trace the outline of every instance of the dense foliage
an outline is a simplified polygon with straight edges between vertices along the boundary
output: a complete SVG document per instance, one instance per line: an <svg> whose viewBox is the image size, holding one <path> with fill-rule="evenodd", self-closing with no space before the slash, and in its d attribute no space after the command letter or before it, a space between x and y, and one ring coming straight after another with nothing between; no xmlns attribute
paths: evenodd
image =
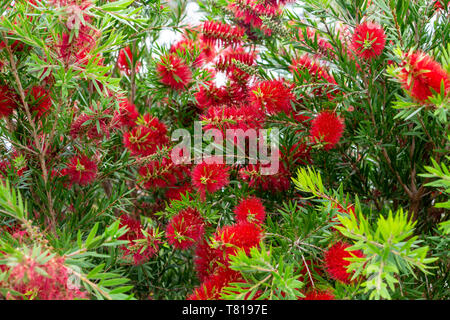
<svg viewBox="0 0 450 320"><path fill-rule="evenodd" d="M289 299L298 300L351 299L449 299L450 174L449 170L450 46L450 3L445 0L302 0L201 0L197 2L148 0L0 0L0 299ZM256 137L257 146L271 149L268 157L257 162L249 139L227 138L226 150L218 137L230 130L266 132ZM195 4L204 20L196 24L186 18L186 8ZM178 132L189 133L195 148L180 148ZM234 163L219 160L229 154L239 151ZM168 33L178 35L173 43L162 42ZM276 162L277 169L263 171ZM206 156L205 150L213 150L214 156Z"/></svg>

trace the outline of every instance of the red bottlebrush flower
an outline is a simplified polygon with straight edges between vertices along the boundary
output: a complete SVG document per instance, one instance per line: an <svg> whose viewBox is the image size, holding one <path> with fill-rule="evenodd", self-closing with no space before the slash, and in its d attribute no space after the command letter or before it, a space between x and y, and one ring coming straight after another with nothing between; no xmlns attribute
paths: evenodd
<svg viewBox="0 0 450 320"><path fill-rule="evenodd" d="M337 116L334 112L326 111L322 111L313 119L311 123L311 127L310 136L313 141L317 143L325 143L324 148L325 150L329 150L335 147L335 146L339 141L343 133L345 126L342 119Z"/></svg>
<svg viewBox="0 0 450 320"><path fill-rule="evenodd" d="M335 300L335 297L333 293L329 291L325 290L313 290L309 292L308 292L302 300Z"/></svg>
<svg viewBox="0 0 450 320"><path fill-rule="evenodd" d="M286 167L285 163L281 159L279 156L279 166L277 172L270 172L276 169L268 167L260 164L250 164L244 167L239 170L239 174L240 178L248 183L250 187L257 188L261 190L275 192L282 192L288 190L290 187L291 176L290 172ZM263 174L263 170L266 170L267 174ZM277 161L275 158L273 161Z"/></svg>
<svg viewBox="0 0 450 320"><path fill-rule="evenodd" d="M70 159L69 163L67 168L63 169L62 174L68 177L71 185L74 184L78 184L83 186L89 184L95 180L97 173L97 166L95 162L90 160L88 156L82 155L80 156L75 156Z"/></svg>
<svg viewBox="0 0 450 320"><path fill-rule="evenodd" d="M148 156L156 152L158 148L162 147L168 143L167 130L166 126L155 117L145 114L142 118L138 119L136 126L132 128L129 132L125 133L123 138L124 144L130 151L132 155Z"/></svg>
<svg viewBox="0 0 450 320"><path fill-rule="evenodd" d="M235 254L238 249L243 249L248 255L251 248L258 246L262 238L262 230L260 226L256 224L245 222L240 222L233 225L226 226L216 232L214 239L219 250L222 254L225 262L229 261L229 256Z"/></svg>
<svg viewBox="0 0 450 320"><path fill-rule="evenodd" d="M194 289L193 293L186 298L186 300L218 300L220 297L221 291L223 288L223 284L221 283L217 283L215 278L211 277L211 278L206 279L206 281L202 283L201 283L199 287Z"/></svg>
<svg viewBox="0 0 450 320"><path fill-rule="evenodd" d="M312 93L315 95L321 95L325 91L330 91L326 93L330 100L333 99L336 94L336 83L335 79L331 76L325 68L320 65L318 61L312 59L306 54L297 59L292 62L290 69L293 74L295 79L301 83L304 83L308 80L302 77L302 72L307 72L311 78L308 82L318 83L318 88L313 89Z"/></svg>
<svg viewBox="0 0 450 320"><path fill-rule="evenodd" d="M170 87L175 90L180 90L184 88L191 82L192 78L192 72L182 59L172 54L162 57L160 62L156 65L156 70L160 78L161 83Z"/></svg>
<svg viewBox="0 0 450 320"><path fill-rule="evenodd" d="M226 86L222 88L222 92L221 103L223 105L239 107L244 106L248 106L248 88L239 84L235 82L229 82Z"/></svg>
<svg viewBox="0 0 450 320"><path fill-rule="evenodd" d="M239 27L233 27L227 24L222 23L217 21L204 21L202 28L202 39L206 44L210 45L214 45L218 42L225 45L239 44L242 40L244 34L244 30Z"/></svg>
<svg viewBox="0 0 450 320"><path fill-rule="evenodd" d="M70 134L73 139L79 138L82 139L86 139L98 141L102 141L103 137L109 138L110 133L109 130L109 125L110 119L107 115L109 110L101 111L103 110L95 110L91 108L90 114L83 113L76 118L72 123L70 131ZM97 121L99 125L97 127Z"/></svg>
<svg viewBox="0 0 450 320"><path fill-rule="evenodd" d="M139 265L146 262L158 252L160 241L154 230L155 229L147 229L146 232L148 235L144 234L142 225L140 221L124 214L120 218L120 228L124 227L128 227L128 231L117 239L128 241L128 244L123 245L119 248L123 251L124 259L131 260L134 265Z"/></svg>
<svg viewBox="0 0 450 320"><path fill-rule="evenodd" d="M199 164L195 166L192 172L192 183L195 188L200 192L202 199L205 199L205 195L206 191L209 193L213 193L219 190L229 184L229 169L223 162L221 158L217 157L210 157Z"/></svg>
<svg viewBox="0 0 450 320"><path fill-rule="evenodd" d="M229 73L230 74L233 69L237 67L233 59L243 64L248 66L252 66L256 64L257 55L257 51L253 51L249 52L242 47L232 48L230 47L223 51L220 56L218 56L215 62L215 68L220 71Z"/></svg>
<svg viewBox="0 0 450 320"><path fill-rule="evenodd" d="M369 60L380 55L385 47L386 40L386 36L384 31L382 27L376 23L370 22L364 22L356 27L354 33L352 37L352 47L356 54L360 57L364 59Z"/></svg>
<svg viewBox="0 0 450 320"><path fill-rule="evenodd" d="M52 100L50 96L47 91L43 88L38 86L34 86L31 90L29 94L30 97L31 110L32 113L36 113L37 117L41 117L47 113L50 109L52 105Z"/></svg>
<svg viewBox="0 0 450 320"><path fill-rule="evenodd" d="M184 250L189 248L193 246L201 240L204 234L204 221L197 209L188 208L181 211L170 220L166 230L166 235L169 244L173 245L175 248Z"/></svg>
<svg viewBox="0 0 450 320"><path fill-rule="evenodd" d="M17 95L6 85L0 85L0 118L4 117L8 117L18 106L16 102L17 100Z"/></svg>
<svg viewBox="0 0 450 320"><path fill-rule="evenodd" d="M166 192L165 196L169 201L180 200L182 199L182 195L186 195L188 193L192 194L193 190L190 184L186 183L185 185L179 186L169 187Z"/></svg>
<svg viewBox="0 0 450 320"><path fill-rule="evenodd" d="M171 46L170 53L179 55L180 56L184 56L187 54L196 59L192 62L192 66L199 67L205 63L206 63L211 61L215 55L215 50L211 46L207 46L204 42L200 41L195 41L184 36L182 39ZM197 54L196 57L192 55Z"/></svg>
<svg viewBox="0 0 450 320"><path fill-rule="evenodd" d="M69 277L73 271L64 265L64 258L55 256L57 257L50 257L45 263L36 261L33 257L25 257L15 265L9 266L10 272L6 286L19 293L34 299L45 300L65 300L84 299L88 298L87 293L82 291L70 281ZM15 299L22 299L22 296L14 296Z"/></svg>
<svg viewBox="0 0 450 320"><path fill-rule="evenodd" d="M351 247L350 245L342 242L338 242L331 246L325 253L325 268L331 278L342 282L347 284L351 283L352 274L347 272L347 268L350 264L350 261L344 260L346 258L350 258L354 256L362 258L364 256L362 252L358 250L354 251L346 251L345 249Z"/></svg>
<svg viewBox="0 0 450 320"><path fill-rule="evenodd" d="M133 127L136 123L137 118L139 117L139 113L135 105L125 98L121 98L119 101L119 110L115 112L112 122L116 127L122 127L120 126L129 127Z"/></svg>
<svg viewBox="0 0 450 320"><path fill-rule="evenodd" d="M179 181L184 180L185 177L189 176L189 172L186 166L179 165L175 165L170 159L165 158L160 161L154 160L148 163L144 166L139 169L139 173L140 179L146 189L151 189L169 187L175 185Z"/></svg>
<svg viewBox="0 0 450 320"><path fill-rule="evenodd" d="M217 262L221 259L216 249L211 247L209 243L204 240L202 240L196 248L194 262L197 275L200 281L203 282L212 274L213 274L216 269L219 265Z"/></svg>
<svg viewBox="0 0 450 320"><path fill-rule="evenodd" d="M288 114L292 111L291 101L295 99L289 87L287 87L283 81L277 80L270 80L257 83L250 89L250 102L254 107L262 110L270 114L275 114L281 112Z"/></svg>
<svg viewBox="0 0 450 320"><path fill-rule="evenodd" d="M215 129L221 130L225 134L227 129L241 129L244 131L251 129L257 130L262 127L264 119L264 114L257 109L244 105L240 107L234 107L214 106L207 109L204 115L200 115L200 120L204 123L203 128L204 130Z"/></svg>
<svg viewBox="0 0 450 320"><path fill-rule="evenodd" d="M128 75L132 74L131 73L131 67L133 64L133 56L131 50L132 49L128 46L120 50L117 62L118 67L120 71ZM140 63L136 63L135 70L136 73L140 72L139 71Z"/></svg>
<svg viewBox="0 0 450 320"><path fill-rule="evenodd" d="M238 19L242 21L245 25L249 25L253 28L259 29L267 35L271 35L271 30L265 25L263 23L260 17L262 16L275 17L280 16L282 11L280 6L281 2L278 3L274 1L266 1L244 0L237 0L229 3L228 8L234 15Z"/></svg>
<svg viewBox="0 0 450 320"><path fill-rule="evenodd" d="M242 282L242 277L239 272L228 269L220 268L213 274L204 281L199 287L195 289L191 295L187 297L187 300L219 300L223 289L225 287L230 283L235 282Z"/></svg>
<svg viewBox="0 0 450 320"><path fill-rule="evenodd" d="M260 199L255 197L250 197L246 199L243 199L235 209L234 212L236 215L236 222L248 222L260 224L264 223L265 217L265 209Z"/></svg>
<svg viewBox="0 0 450 320"><path fill-rule="evenodd" d="M220 105L224 95L223 90L220 89L216 87L214 83L209 82L204 85L206 86L201 86L199 87L199 91L195 93L195 97L197 102L197 105L200 109L204 109L209 107L216 106Z"/></svg>
<svg viewBox="0 0 450 320"><path fill-rule="evenodd" d="M249 66L249 67L254 65L256 60L256 54L253 52L246 52L241 46L235 49L229 48L222 53L217 59L214 67L218 70L226 73L230 79L240 84L246 85L248 83L250 76L249 74L237 66L233 60L237 61L244 65Z"/></svg>
<svg viewBox="0 0 450 320"><path fill-rule="evenodd" d="M434 7L436 11L443 10L445 5L446 2L447 4L447 8L450 8L450 2L445 0L435 0L434 5Z"/></svg>
<svg viewBox="0 0 450 320"><path fill-rule="evenodd" d="M414 99L421 103L425 103L433 95L433 91L439 93L441 92L441 86L443 83L445 95L448 95L450 88L450 76L442 67L442 66L431 57L422 52L413 52L406 55L401 66L403 67L398 75L404 89L408 91Z"/></svg>
<svg viewBox="0 0 450 320"><path fill-rule="evenodd" d="M74 37L71 39L69 34L63 34L61 39L57 45L56 45L59 50L59 58L63 60L67 64L73 64L86 65L88 61L89 56L89 52L96 46L96 39L98 35L90 28L84 25L79 28L78 33L78 37Z"/></svg>

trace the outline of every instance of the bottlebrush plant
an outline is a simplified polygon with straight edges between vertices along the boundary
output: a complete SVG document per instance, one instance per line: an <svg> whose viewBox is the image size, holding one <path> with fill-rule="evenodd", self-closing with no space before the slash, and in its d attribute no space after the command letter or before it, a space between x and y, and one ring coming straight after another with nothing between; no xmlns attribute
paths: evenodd
<svg viewBox="0 0 450 320"><path fill-rule="evenodd" d="M196 1L124 0L0 0L0 299L22 300L81 299L277 299L297 300L402 299L449 299L449 196L450 20L448 1L398 0L200 0ZM194 22L186 18L187 8L197 8L204 21ZM175 35L169 44L166 34Z"/></svg>

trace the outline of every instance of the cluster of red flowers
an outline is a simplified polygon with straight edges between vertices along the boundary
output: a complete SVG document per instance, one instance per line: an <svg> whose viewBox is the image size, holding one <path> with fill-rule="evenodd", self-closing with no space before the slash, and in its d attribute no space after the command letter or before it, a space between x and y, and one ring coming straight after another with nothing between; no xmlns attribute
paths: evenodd
<svg viewBox="0 0 450 320"><path fill-rule="evenodd" d="M0 117L8 117L17 107L18 96L15 93L8 85L0 85Z"/></svg>
<svg viewBox="0 0 450 320"><path fill-rule="evenodd" d="M450 91L450 74L443 69L442 66L431 57L425 53L421 52L410 52L404 55L404 59L401 65L401 69L398 75L404 89L408 91L415 100L423 104L427 102L432 95L441 93L441 85L444 90L444 95L448 95Z"/></svg>
<svg viewBox="0 0 450 320"><path fill-rule="evenodd" d="M29 102L31 106L31 112L35 114L39 118L47 114L52 106L52 100L47 90L40 86L35 86L31 88L29 95Z"/></svg>
<svg viewBox="0 0 450 320"><path fill-rule="evenodd" d="M258 246L262 238L262 230L259 225L244 221L231 225L225 226L216 231L212 238L213 240L211 244L205 241L199 244L196 250L196 258L195 262L196 268L201 284L187 299L192 300L219 299L222 291L230 282L244 282L239 272L229 269L229 262L230 256L235 255L238 250L243 250L248 254L251 248Z"/></svg>
<svg viewBox="0 0 450 320"><path fill-rule="evenodd" d="M233 27L228 24L226 24L216 21L207 21L203 23L202 30L202 40L209 45L213 45L217 43L225 44L229 45L234 44L240 44L242 40L244 34L244 30L239 27Z"/></svg>
<svg viewBox="0 0 450 320"><path fill-rule="evenodd" d="M290 181L291 174L285 164L280 157L278 170L276 172L269 167L263 165L259 163L257 164L250 164L244 167L239 170L239 175L242 180L247 182L250 187L266 191L270 191L281 192L285 191L289 189L291 184Z"/></svg>
<svg viewBox="0 0 450 320"><path fill-rule="evenodd" d="M315 142L324 144L324 149L329 150L335 147L335 146L339 141L343 133L345 126L342 119L338 117L334 112L324 111L320 113L312 120L310 133L311 139Z"/></svg>
<svg viewBox="0 0 450 320"><path fill-rule="evenodd" d="M140 220L135 219L128 215L124 214L120 217L120 228L127 227L127 232L118 238L120 240L125 240L129 243L120 247L126 260L130 260L135 265L139 265L144 263L154 256L158 252L159 248L160 240L154 229L150 228L144 230Z"/></svg>
<svg viewBox="0 0 450 320"><path fill-rule="evenodd" d="M185 181L190 174L188 167L183 165L176 165L170 160L164 157L161 161L155 160L149 162L143 166L139 170L139 176L142 181L143 185L146 189L163 188L175 186L179 181Z"/></svg>
<svg viewBox="0 0 450 320"><path fill-rule="evenodd" d="M197 209L188 208L181 211L176 215L171 218L167 226L166 232L166 236L168 240L168 243L172 245L176 248L183 250L193 246L201 240L204 234L204 221L201 215Z"/></svg>
<svg viewBox="0 0 450 320"><path fill-rule="evenodd" d="M72 271L64 265L64 258L60 257L51 257L45 262L39 262L34 258L25 255L17 264L8 266L9 272L6 282L0 281L0 286L10 289L22 295L28 299L49 300L62 300L87 299L87 293L77 286L70 279ZM9 295L5 298L22 299L22 297L17 295L11 296Z"/></svg>
<svg viewBox="0 0 450 320"><path fill-rule="evenodd" d="M265 35L271 35L271 29L266 25L264 25L262 20L260 16L271 17L271 18L280 16L282 12L282 5L289 1L257 0L233 0L235 1L230 1L227 7L233 14L238 20L238 23L244 27L247 31L258 30L263 31Z"/></svg>
<svg viewBox="0 0 450 320"><path fill-rule="evenodd" d="M265 209L260 199L255 197L250 197L246 199L243 199L240 203L235 209L234 213L235 213L237 222L247 222L261 224L265 221Z"/></svg>
<svg viewBox="0 0 450 320"><path fill-rule="evenodd" d="M67 29L67 33L64 33L56 46L59 50L59 57L67 65L75 64L82 65L86 65L91 57L92 50L96 47L97 41L100 35L98 31L93 29L89 24L93 19L88 10L93 4L88 0L79 1L75 0L62 1L56 0L52 2L54 6L65 9L65 22ZM71 36L70 34L73 29L77 30L76 36ZM100 64L102 59L98 57L98 64Z"/></svg>
<svg viewBox="0 0 450 320"><path fill-rule="evenodd" d="M167 130L166 126L157 118L150 115L151 114L147 114L137 120L136 125L124 134L123 140L124 144L130 151L132 155L147 156L154 154L159 149L168 143Z"/></svg>
<svg viewBox="0 0 450 320"><path fill-rule="evenodd" d="M324 257L326 270L330 276L332 278L347 284L351 283L352 279L352 274L348 272L347 267L352 263L346 259L350 258L355 257L361 258L364 256L362 252L358 250L354 251L345 250L352 246L342 242L337 242L329 248L326 252Z"/></svg>
<svg viewBox="0 0 450 320"><path fill-rule="evenodd" d="M223 163L221 158L210 157L204 160L200 164L196 165L192 171L192 183L195 188L199 191L202 199L205 199L206 192L213 193L219 190L229 184L229 168Z"/></svg>
<svg viewBox="0 0 450 320"><path fill-rule="evenodd" d="M249 100L252 105L258 109L269 114L276 114L282 112L289 114L292 110L291 102L295 101L295 98L291 91L290 87L284 82L279 80L269 80L255 83L250 90Z"/></svg>
<svg viewBox="0 0 450 320"><path fill-rule="evenodd" d="M119 98L119 110L115 111L114 116L112 122L112 127L133 127L136 123L137 118L139 117L139 113L135 105L125 98Z"/></svg>
<svg viewBox="0 0 450 320"><path fill-rule="evenodd" d="M353 34L352 41L352 47L356 54L360 57L364 59L369 60L380 55L385 47L386 37L384 31L381 26L375 23L371 22L364 22L356 27Z"/></svg>
<svg viewBox="0 0 450 320"><path fill-rule="evenodd" d="M91 183L95 180L97 173L98 168L96 162L91 160L86 155L82 155L78 156L75 156L70 159L66 169L61 170L61 174L68 177L70 185L77 184L83 186Z"/></svg>
<svg viewBox="0 0 450 320"><path fill-rule="evenodd" d="M157 73L159 74L161 83L170 87L175 90L181 90L189 84L192 79L192 73L190 69L183 60L179 57L173 54L170 54L162 57L160 62L157 64L156 69Z"/></svg>

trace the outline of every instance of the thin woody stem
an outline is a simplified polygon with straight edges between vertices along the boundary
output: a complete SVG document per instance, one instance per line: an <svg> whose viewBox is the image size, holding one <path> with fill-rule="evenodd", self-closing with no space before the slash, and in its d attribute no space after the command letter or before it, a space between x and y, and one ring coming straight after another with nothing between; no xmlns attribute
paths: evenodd
<svg viewBox="0 0 450 320"><path fill-rule="evenodd" d="M42 146L46 143L41 143L38 137L37 132L36 125L33 118L28 104L26 100L26 95L24 90L18 73L16 64L13 53L10 47L7 43L6 38L7 40L6 34L3 32L2 34L6 44L5 48L7 50L12 73L16 82L22 104L23 104L28 120L32 130L32 136L37 147L39 151L39 159L43 174L43 177L45 185L47 188L48 176L48 172L45 161L45 153ZM55 225L55 214L53 208L52 197L50 187L47 191L48 204L49 210L52 220L52 227L54 231Z"/></svg>

